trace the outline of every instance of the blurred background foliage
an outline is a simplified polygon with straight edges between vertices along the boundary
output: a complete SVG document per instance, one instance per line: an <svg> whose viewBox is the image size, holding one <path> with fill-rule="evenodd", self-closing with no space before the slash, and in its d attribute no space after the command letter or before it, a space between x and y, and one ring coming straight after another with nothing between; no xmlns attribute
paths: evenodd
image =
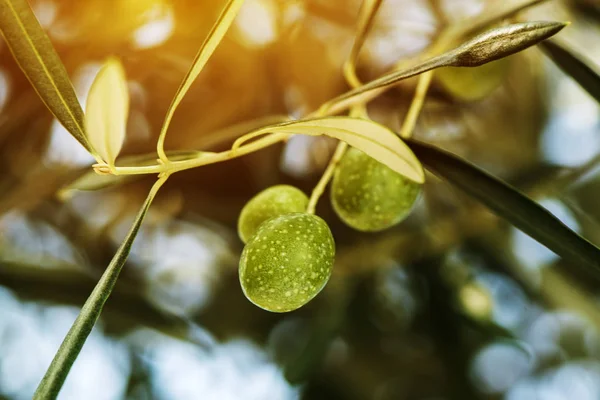
<svg viewBox="0 0 600 400"><path fill-rule="evenodd" d="M332 227L338 248L332 281L314 301L296 312L280 315L260 310L245 299L238 283L237 264L242 245L235 230L238 213L250 197L271 184L290 183L310 192L334 149L330 139L298 136L285 143L236 160L176 174L159 194L135 243L130 259L97 327L86 344L61 393L61 399L477 399L600 399L599 279L574 271L547 249L489 213L483 206L430 175L415 212L400 226L376 235L353 232L336 218L326 200L317 209ZM0 42L0 321L0 399L29 399L69 326L127 230L152 181L146 178L94 192L61 190L87 170L93 160L50 115L16 65L5 44ZM520 188L593 243L600 243L599 193L600 111L596 102L535 48L474 70L444 70L436 74L414 137L452 151ZM166 143L169 150L226 149L240 133L278 114L304 115L346 88L340 69L353 43L360 0L247 0L236 22L178 109ZM131 99L131 111L123 156L153 152L165 111L193 57L223 4L215 0L33 0L29 1L69 71L82 105L97 70L108 55L118 55L126 68ZM485 12L494 0L385 0L361 55L358 74L367 81L398 63L417 59L444 27ZM600 6L596 0L551 0L521 13L518 18L573 21L558 37L599 64ZM369 111L374 119L397 129L414 93L416 79L407 80L371 104Z"/></svg>

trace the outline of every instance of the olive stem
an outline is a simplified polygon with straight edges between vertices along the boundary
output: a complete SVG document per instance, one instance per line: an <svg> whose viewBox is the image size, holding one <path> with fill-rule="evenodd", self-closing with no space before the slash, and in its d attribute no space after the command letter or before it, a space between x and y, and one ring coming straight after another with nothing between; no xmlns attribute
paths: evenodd
<svg viewBox="0 0 600 400"><path fill-rule="evenodd" d="M279 133L266 136L249 144L218 153L202 154L184 160L170 161L158 145L157 150L160 160L157 164L144 166L116 167L110 166L100 160L92 166L98 174L129 175L171 173L233 159L262 149L279 142L285 142L291 134ZM307 115L306 118L330 116L351 107L351 115L359 117L367 117L365 104L379 93L383 92L386 88L371 89L383 77L366 84L362 84L355 75L355 62L365 37L372 24L372 19L382 1L372 0L369 12L359 24L359 34L349 60L344 64L344 76L353 89L336 97L325 103L317 110ZM400 78L396 77L394 81L421 74L411 105L404 121L400 136L404 138L410 137L419 114L422 108L427 90L431 82L433 73L428 71L444 63L443 55L431 59L416 67L410 68ZM426 55L435 54L448 47L459 38L473 32L474 28L471 23L466 23L458 30L446 29ZM475 20L478 29L498 19L507 17L527 7L539 3L545 0L525 0L522 4L508 9L499 8L495 10L493 18L480 21ZM357 90L362 86L370 87L366 94ZM266 133L266 130L259 130Z"/></svg>
<svg viewBox="0 0 600 400"><path fill-rule="evenodd" d="M418 81L414 96L411 103L408 111L403 121L399 135L402 138L409 138L411 137L417 122L418 118L423 107L426 96L433 77L434 71L429 71L420 75Z"/></svg>
<svg viewBox="0 0 600 400"><path fill-rule="evenodd" d="M542 2L545 0L525 0L518 4L514 4L507 6L503 4L491 10L489 14L483 13L469 19L462 24L452 25L442 31L440 35L431 48L426 54L430 56L439 52L440 53L450 48L455 41L465 37L478 31L500 19L508 17L524 9ZM411 137L418 118L423 107L425 98L433 77L434 70L420 74L415 93L408 111L403 121L399 135L402 139ZM400 69L402 65L400 62L395 68Z"/></svg>
<svg viewBox="0 0 600 400"><path fill-rule="evenodd" d="M367 35L372 27L375 16L380 7L382 0L363 0L359 14L358 32L349 57L345 62L343 66L343 74L348 84L354 89L363 85L356 74L356 62ZM345 142L340 141L326 169L312 192L307 208L307 213L314 214L318 201L332 177L338 164L347 150L348 146ZM368 119L368 115L365 102L359 102L351 106L349 114L350 116ZM328 113L324 108L320 108L315 114L318 116L324 116Z"/></svg>
<svg viewBox="0 0 600 400"><path fill-rule="evenodd" d="M424 105L426 96L434 75L434 71L430 70L419 75L418 81L415 92L407 113L402 123L399 135L403 140L412 136L416 123ZM439 37L431 47L429 51L425 52L427 57L439 52L441 53L449 48L454 40L462 35L465 32L462 30L455 32L447 28L441 32ZM401 64L397 64L398 69Z"/></svg>
<svg viewBox="0 0 600 400"><path fill-rule="evenodd" d="M318 183L313 190L307 207L307 213L314 214L319 199L324 192L326 187L334 173L337 166L344 154L348 146L345 142L340 141L337 146L335 151L326 169L323 174Z"/></svg>
<svg viewBox="0 0 600 400"><path fill-rule="evenodd" d="M249 144L233 149L217 153L201 154L188 159L177 161L170 161L167 165L160 162L154 165L133 167L114 167L113 171L108 170L106 164L96 164L93 166L96 172L100 174L129 175L169 173L169 174L206 165L212 164L229 160L243 156L287 139L290 134L282 133L277 133L268 135Z"/></svg>

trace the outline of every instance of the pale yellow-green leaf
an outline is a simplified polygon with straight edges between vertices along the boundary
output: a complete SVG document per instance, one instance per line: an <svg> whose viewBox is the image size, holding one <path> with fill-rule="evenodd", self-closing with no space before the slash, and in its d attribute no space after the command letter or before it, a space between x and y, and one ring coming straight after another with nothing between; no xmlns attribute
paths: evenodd
<svg viewBox="0 0 600 400"><path fill-rule="evenodd" d="M327 117L283 123L269 131L290 134L296 133L315 136L324 135L332 137L345 142L351 146L360 150L397 172L418 183L423 183L425 179L423 167L410 148L392 131L386 127L371 120L349 117Z"/></svg>
<svg viewBox="0 0 600 400"><path fill-rule="evenodd" d="M199 50L194 59L191 67L184 78L167 112L160 134L158 141L157 148L160 158L165 158L164 147L164 142L169 125L175 111L194 81L200 73L215 50L228 30L244 2L244 0L228 0L225 6Z"/></svg>
<svg viewBox="0 0 600 400"><path fill-rule="evenodd" d="M85 117L86 130L89 141L93 148L107 164L113 165L121 149L125 138L127 118L129 111L129 97L126 79L124 70L119 60L115 58L110 58L103 65L93 82L87 98Z"/></svg>
<svg viewBox="0 0 600 400"><path fill-rule="evenodd" d="M0 0L0 29L15 59L45 104L67 130L89 151L94 154L86 137L84 129L84 115L73 88L72 84L64 67L47 35L43 30L26 0Z"/></svg>

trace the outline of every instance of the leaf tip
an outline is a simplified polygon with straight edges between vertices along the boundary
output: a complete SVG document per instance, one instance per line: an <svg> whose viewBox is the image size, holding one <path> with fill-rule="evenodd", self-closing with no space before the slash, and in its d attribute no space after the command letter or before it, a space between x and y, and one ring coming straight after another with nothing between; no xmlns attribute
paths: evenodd
<svg viewBox="0 0 600 400"><path fill-rule="evenodd" d="M99 76L101 73L108 74L112 74L115 83L119 84L121 89L127 89L127 81L125 69L120 59L115 56L109 56L105 61L98 74Z"/></svg>
<svg viewBox="0 0 600 400"><path fill-rule="evenodd" d="M86 102L85 119L86 135L94 151L109 165L113 165L120 151L125 138L125 133L129 108L129 94L125 70L121 62L117 57L112 56L107 58L98 72L90 88Z"/></svg>
<svg viewBox="0 0 600 400"><path fill-rule="evenodd" d="M563 29L571 24L571 22L570 21L566 21L564 22L548 22L547 21L549 34L548 37L552 36L559 32Z"/></svg>
<svg viewBox="0 0 600 400"><path fill-rule="evenodd" d="M421 167L418 170L418 180L414 181L419 184L424 184L426 179L425 178L425 174L424 170L421 165Z"/></svg>
<svg viewBox="0 0 600 400"><path fill-rule="evenodd" d="M551 37L568 25L564 22L546 21L534 21L528 22L518 23L493 29L477 36L454 50L454 57L450 65L461 67L476 67L501 58L514 54L539 43Z"/></svg>

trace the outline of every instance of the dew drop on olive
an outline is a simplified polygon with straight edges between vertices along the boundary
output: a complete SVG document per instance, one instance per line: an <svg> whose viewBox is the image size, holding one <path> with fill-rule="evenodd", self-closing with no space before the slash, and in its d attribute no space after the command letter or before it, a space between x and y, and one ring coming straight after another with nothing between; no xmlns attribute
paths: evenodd
<svg viewBox="0 0 600 400"><path fill-rule="evenodd" d="M329 280L334 262L335 246L332 234L327 224L320 217L305 213L293 213L273 218L262 224L245 246L240 259L239 272L240 282L245 296L257 306L272 312L287 312L300 308L316 296Z"/></svg>
<svg viewBox="0 0 600 400"><path fill-rule="evenodd" d="M245 205L240 214L238 222L238 233L241 239L245 244L249 240L263 222L271 218L281 215L296 212L305 212L309 201L305 193L295 187L287 185L277 185L268 188L259 193L255 196Z"/></svg>
<svg viewBox="0 0 600 400"><path fill-rule="evenodd" d="M386 229L400 222L407 217L420 193L421 185L401 175L357 149L351 147L342 158L334 175L330 193L333 208L342 221L356 230L368 232L374 232Z"/></svg>

